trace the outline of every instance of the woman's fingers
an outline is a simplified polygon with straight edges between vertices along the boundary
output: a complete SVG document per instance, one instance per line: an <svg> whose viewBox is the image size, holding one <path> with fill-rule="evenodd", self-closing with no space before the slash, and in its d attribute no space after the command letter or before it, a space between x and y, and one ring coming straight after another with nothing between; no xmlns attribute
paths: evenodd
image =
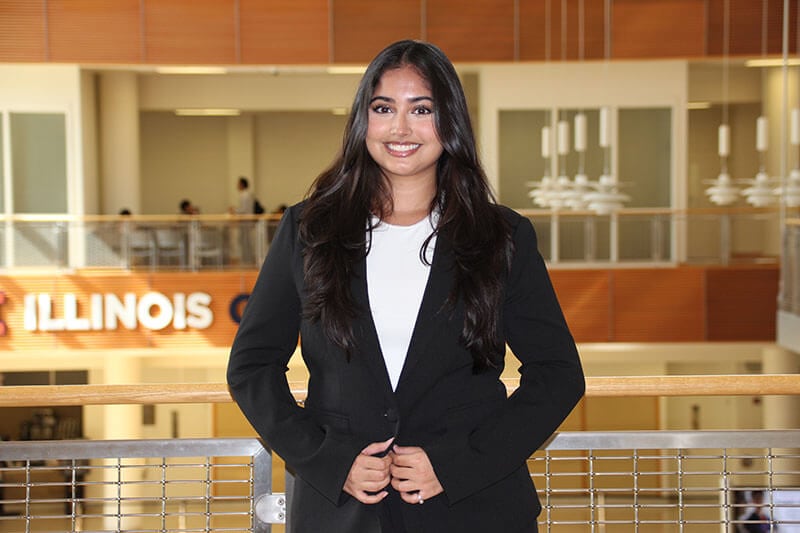
<svg viewBox="0 0 800 533"><path fill-rule="evenodd" d="M381 455L385 454L388 450L391 444L395 437L392 437L387 440L382 442L371 443L361 451L361 454L370 456L377 455Z"/></svg>
<svg viewBox="0 0 800 533"><path fill-rule="evenodd" d="M441 493L443 489L434 471L426 452L420 447L411 447L393 446L391 454L392 462L390 469L392 487L400 493L403 500L408 503L415 504L422 504L426 498L430 498Z"/></svg>
<svg viewBox="0 0 800 533"><path fill-rule="evenodd" d="M354 461L344 485L343 490L361 502L367 504L373 504L382 500L388 493L384 490L390 483L390 474L391 458L385 454L393 439L388 439L387 441L372 443L364 448Z"/></svg>

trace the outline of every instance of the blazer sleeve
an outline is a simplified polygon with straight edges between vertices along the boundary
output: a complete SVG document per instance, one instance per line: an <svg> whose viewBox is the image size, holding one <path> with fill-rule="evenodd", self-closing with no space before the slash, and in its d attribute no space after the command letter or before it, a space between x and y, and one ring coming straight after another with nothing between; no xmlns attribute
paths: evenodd
<svg viewBox="0 0 800 533"><path fill-rule="evenodd" d="M302 309L297 283L302 262L297 251L297 207L291 207L284 215L245 308L242 319L232 346L227 369L227 379L231 395L256 431L270 448L276 452L305 480L335 504L339 504L347 497L342 488L354 460L362 448L351 438L315 421L293 398L286 376L288 362L297 347Z"/></svg>
<svg viewBox="0 0 800 533"><path fill-rule="evenodd" d="M585 385L578 353L557 299L543 260L538 251L535 232L529 220L520 216L513 237L515 252L508 280L502 318L506 343L520 362L520 385L499 408L471 433L469 440L444 438L426 449L448 500L452 504L504 478L520 468L531 455L548 439L583 396Z"/></svg>

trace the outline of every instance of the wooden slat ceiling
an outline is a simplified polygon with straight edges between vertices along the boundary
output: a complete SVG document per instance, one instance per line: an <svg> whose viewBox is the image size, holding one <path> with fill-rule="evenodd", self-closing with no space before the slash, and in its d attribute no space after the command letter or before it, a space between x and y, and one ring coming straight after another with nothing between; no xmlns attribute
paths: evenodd
<svg viewBox="0 0 800 533"><path fill-rule="evenodd" d="M541 0L499 0L475 2L456 0L395 0L389 8L386 3L367 0L101 0L0 0L0 62L173 63L206 64L313 64L366 62L388 43L403 38L422 38L438 44L455 62L568 60L605 58L606 39L610 45L610 59L694 58L721 55L723 47L723 0L607 0ZM730 0L730 55L762 55L762 38L766 38L766 52L774 55L781 51L783 3L748 0ZM790 2L789 26L790 54L797 51L797 1ZM611 26L606 24L607 5ZM767 5L766 20L761 9Z"/></svg>

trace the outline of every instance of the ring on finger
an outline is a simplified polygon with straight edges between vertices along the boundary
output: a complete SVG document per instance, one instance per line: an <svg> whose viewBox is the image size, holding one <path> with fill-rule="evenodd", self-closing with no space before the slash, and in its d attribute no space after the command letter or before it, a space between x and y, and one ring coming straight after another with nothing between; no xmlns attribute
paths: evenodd
<svg viewBox="0 0 800 533"><path fill-rule="evenodd" d="M424 500L420 492L417 493L418 499L418 504L423 504L424 502Z"/></svg>

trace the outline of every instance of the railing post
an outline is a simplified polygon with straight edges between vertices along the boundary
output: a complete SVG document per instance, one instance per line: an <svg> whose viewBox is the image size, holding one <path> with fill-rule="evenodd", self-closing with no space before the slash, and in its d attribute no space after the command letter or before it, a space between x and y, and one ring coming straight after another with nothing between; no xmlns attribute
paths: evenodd
<svg viewBox="0 0 800 533"><path fill-rule="evenodd" d="M596 221L594 215L588 215L584 223L585 232L584 243L584 260L591 262L596 259Z"/></svg>
<svg viewBox="0 0 800 533"><path fill-rule="evenodd" d="M651 221L651 236L652 242L651 259L656 262L660 261L662 259L663 233L660 215L654 215Z"/></svg>
<svg viewBox="0 0 800 533"><path fill-rule="evenodd" d="M253 533L263 533L271 531L271 524L285 523L287 511L286 499L284 494L273 494L272 489L272 476L273 456L271 451L265 448L253 455Z"/></svg>
<svg viewBox="0 0 800 533"><path fill-rule="evenodd" d="M617 212L612 212L609 216L609 259L612 264L615 264L619 262L619 220Z"/></svg>
<svg viewBox="0 0 800 533"><path fill-rule="evenodd" d="M551 212L551 222L550 227L551 241L550 246L551 250L550 255L550 261L553 265L559 263L560 247L560 233L559 214L555 210Z"/></svg>
<svg viewBox="0 0 800 533"><path fill-rule="evenodd" d="M188 249L187 256L188 268L192 271L198 271L198 263L197 248L200 241L200 226L199 221L193 219L189 224L188 233Z"/></svg>
<svg viewBox="0 0 800 533"><path fill-rule="evenodd" d="M730 264L731 252L731 222L729 213L723 213L720 217L720 260L721 264L726 265Z"/></svg>

